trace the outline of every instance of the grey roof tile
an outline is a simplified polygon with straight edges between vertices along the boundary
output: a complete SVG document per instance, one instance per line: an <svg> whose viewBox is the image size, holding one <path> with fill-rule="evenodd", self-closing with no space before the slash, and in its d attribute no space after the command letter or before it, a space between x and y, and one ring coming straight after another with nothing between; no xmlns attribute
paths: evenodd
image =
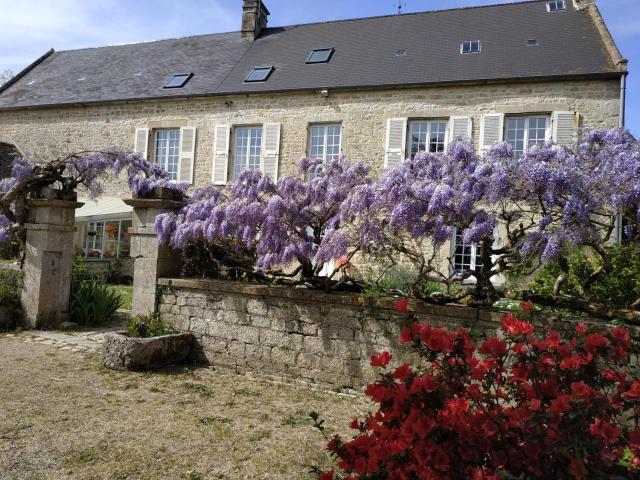
<svg viewBox="0 0 640 480"><path fill-rule="evenodd" d="M614 74L618 73L588 12L575 10L568 0L566 12L547 13L544 0L519 3L269 28L255 42L242 42L239 32L198 36L137 44L57 52L49 57L0 95L0 108L169 97L357 87L373 87L582 75ZM275 70L265 83L245 83L244 79L253 67L273 65ZM311 49L335 47L330 63L305 64ZM172 74L193 72L194 76L184 88L168 90L161 88ZM469 40L481 40L482 53L461 56L460 43ZM537 38L539 46L527 47L528 38ZM406 49L406 56L396 56L398 49Z"/></svg>

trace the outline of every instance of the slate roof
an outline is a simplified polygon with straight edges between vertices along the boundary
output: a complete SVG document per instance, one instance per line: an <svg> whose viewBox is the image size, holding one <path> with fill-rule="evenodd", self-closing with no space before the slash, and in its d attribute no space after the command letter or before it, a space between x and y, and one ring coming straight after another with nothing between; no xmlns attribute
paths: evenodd
<svg viewBox="0 0 640 480"><path fill-rule="evenodd" d="M585 10L575 10L571 1L566 1L567 11L547 13L545 1L536 0L518 3L497 5L269 28L255 42L242 42L239 32L198 36L144 43L55 52L48 56L0 94L0 109L127 100L247 93L312 90L326 88L380 87L499 80L600 75L620 75L589 13ZM265 83L245 83L244 78L254 66L272 66L276 69ZM333 47L335 51L329 63L305 64L311 50ZM193 77L183 89L162 89L172 74L193 72ZM481 54L460 55L461 42L480 39L482 46ZM538 39L539 47L527 47L527 39ZM406 56L397 56L397 50L406 49Z"/></svg>

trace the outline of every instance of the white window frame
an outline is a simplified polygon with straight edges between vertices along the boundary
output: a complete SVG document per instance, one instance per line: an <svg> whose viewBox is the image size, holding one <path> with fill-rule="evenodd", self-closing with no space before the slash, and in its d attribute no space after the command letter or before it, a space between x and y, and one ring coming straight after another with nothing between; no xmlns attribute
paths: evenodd
<svg viewBox="0 0 640 480"><path fill-rule="evenodd" d="M427 139L425 143L425 146L429 147L425 152L428 153L440 153L445 152L447 148L450 124L450 119L411 119L407 122L406 143L406 155L407 159L411 159L413 154L412 149L413 142L412 139L412 126L416 124L428 124L427 135ZM441 151L431 152L430 151L430 136L432 132L432 128L434 124L444 124L445 127L444 132L444 139L443 148Z"/></svg>
<svg viewBox="0 0 640 480"><path fill-rule="evenodd" d="M552 0L546 2L546 7L548 12L551 13L562 11L566 10L566 5L565 0Z"/></svg>
<svg viewBox="0 0 640 480"><path fill-rule="evenodd" d="M451 249L450 253L451 257L451 272L456 275L461 275L467 270L463 268L456 268L456 252L458 245L458 236L460 236L460 241L463 248L468 247L471 249L470 254L470 261L469 270L473 270L480 264L478 261L478 256L479 248L477 243L466 244L462 241L462 237L458 233L458 229L454 227L451 238Z"/></svg>
<svg viewBox="0 0 640 480"><path fill-rule="evenodd" d="M171 176L170 180L173 182L177 182L179 178L180 156L181 132L179 128L162 128L153 130L153 138L154 142L153 149L154 163L158 164L162 168ZM160 163L158 158L159 136L163 132L177 132L177 143L175 147L176 157L175 168L175 172L170 172L167 167L168 166L169 154L168 155L169 144L166 145L167 155L164 163ZM170 142L168 138L166 142ZM174 174L176 178L172 178Z"/></svg>
<svg viewBox="0 0 640 480"><path fill-rule="evenodd" d="M481 53L482 49L481 41L479 40L472 40L470 41L466 41L461 44L460 49L460 54L464 55L477 54ZM478 48L477 50L473 50L473 45L476 44L477 42ZM469 51L465 51L465 46L466 46L469 45Z"/></svg>
<svg viewBox="0 0 640 480"><path fill-rule="evenodd" d="M342 133L343 128L341 123L311 123L308 128L308 156L314 159L318 158L321 159L324 165L328 165L330 161L334 161L335 159L329 159L327 154L328 138L328 129L331 127L337 127L339 130L338 157L336 159L339 158L342 153ZM313 146L313 128L322 128L323 143L322 147L323 151L322 157L315 156L312 154Z"/></svg>
<svg viewBox="0 0 640 480"><path fill-rule="evenodd" d="M86 223L86 231L84 235L82 247L83 249L83 258L91 260L92 259L104 259L106 233L105 229L107 224L114 223L118 223L118 235L117 242L116 259L121 258L120 251L121 251L122 231L122 222L132 222L132 219L119 219L89 220ZM96 248L96 236L89 236L89 231L95 231L95 226L99 224L102 226L101 235L101 243L100 248ZM95 257L89 256L89 238L94 247L90 250L100 251L100 257ZM92 225L94 226L93 230L89 227ZM106 257L110 259L114 257Z"/></svg>
<svg viewBox="0 0 640 480"><path fill-rule="evenodd" d="M545 135L544 141L547 142L551 140L552 127L551 122L551 115L547 114L534 114L530 115L509 115L505 116L503 138L505 142L509 143L508 132L509 120L518 119L525 119L523 146L523 155L532 145L529 144L529 121L532 119L538 119L542 118L546 120ZM515 151L515 146L512 145L514 148Z"/></svg>
<svg viewBox="0 0 640 480"><path fill-rule="evenodd" d="M257 154L258 158L258 165L251 170L260 170L262 165L263 141L264 128L263 125L240 125L233 128L232 143L233 148L232 150L230 170L231 174L233 180L237 179L236 168L238 152L239 153L237 144L239 131L248 130L248 139L247 144L243 148L247 149L244 153L246 156L245 164L242 169L238 170L238 174L247 169L251 153L251 144L252 132L255 130L259 130L258 138L260 139L260 146Z"/></svg>

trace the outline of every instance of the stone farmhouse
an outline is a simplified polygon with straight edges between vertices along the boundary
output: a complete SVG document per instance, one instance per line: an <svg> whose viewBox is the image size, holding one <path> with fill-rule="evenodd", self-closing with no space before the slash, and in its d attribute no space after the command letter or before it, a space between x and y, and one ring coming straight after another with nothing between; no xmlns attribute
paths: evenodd
<svg viewBox="0 0 640 480"><path fill-rule="evenodd" d="M164 167L174 180L199 185L210 183L224 185L244 169L260 169L275 178L296 173L298 158L307 155L329 162L341 155L368 162L377 173L422 150L441 151L455 136L471 136L481 150L506 139L519 154L530 145L550 139L562 144L572 142L579 126L614 127L624 124L624 100L627 63L617 48L593 0L537 0L498 5L287 26L268 26L269 9L262 0L243 0L241 31L70 51L48 51L0 89L0 155L5 166L13 154L30 152L42 160L77 151L116 147L132 149ZM124 181L113 181L103 199L88 203L77 212L77 250L90 261L103 262L128 257L131 210L120 199L129 195ZM453 268L462 269L475 264L475 246L462 244L452 237Z"/></svg>

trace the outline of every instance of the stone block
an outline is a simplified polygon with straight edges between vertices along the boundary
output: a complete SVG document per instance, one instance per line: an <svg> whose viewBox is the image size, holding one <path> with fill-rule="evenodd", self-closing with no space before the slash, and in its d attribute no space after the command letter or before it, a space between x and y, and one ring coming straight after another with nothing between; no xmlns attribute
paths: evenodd
<svg viewBox="0 0 640 480"><path fill-rule="evenodd" d="M102 362L106 367L114 369L122 368L133 370L147 370L180 363L189 357L194 346L194 336L190 333L185 333L149 338L138 338L130 337L124 332L107 333L104 339L102 353Z"/></svg>

